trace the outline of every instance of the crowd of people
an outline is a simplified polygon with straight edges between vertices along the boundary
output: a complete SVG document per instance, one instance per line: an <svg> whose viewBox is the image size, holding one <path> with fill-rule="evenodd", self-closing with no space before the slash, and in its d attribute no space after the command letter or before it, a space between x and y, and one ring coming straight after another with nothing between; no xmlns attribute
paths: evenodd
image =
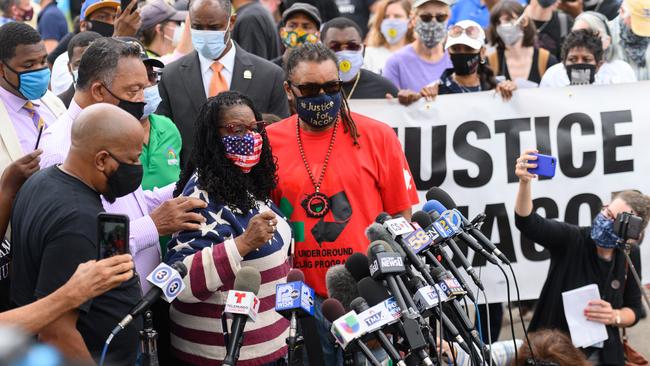
<svg viewBox="0 0 650 366"><path fill-rule="evenodd" d="M161 300L152 306L161 365L218 365L225 356L224 301L241 267L255 267L261 272L260 309L256 322L247 325L239 359L240 365L285 365L289 322L275 311L275 285L285 281L290 268L300 268L316 294L313 331L325 365L343 365L343 356L329 335L329 325L319 307L329 295L325 280L328 269L356 252L366 253L369 242L364 231L380 212L409 219L419 197L404 150L392 127L351 110L350 99L396 100L406 106L443 95L496 91L506 103L521 89L628 83L650 80L650 0L170 0L131 1L125 8L118 0L72 0L63 6L54 0L0 0L0 234L4 237L0 258L0 323L14 324L75 362L92 364L100 359L107 335L152 286L146 278L160 263L183 262L187 268L186 288L171 305ZM516 357L504 343L501 365L624 365L626 353L618 330L635 325L645 314L639 288L633 283L612 226L617 214L625 211L641 217L644 230L650 218L650 198L637 190L617 192L588 229L544 218L534 212L531 189L537 151L525 150L517 160L515 172L520 182L515 208L515 222L522 235L549 250L552 264L530 325L531 333ZM601 298L584 309L586 319L607 325L608 338L603 346L577 350L571 343L561 301L561 293L592 283L601 285ZM104 212L129 216L128 254L98 259L97 215ZM137 365L141 319L137 319L113 340L106 365ZM455 345L443 344L450 362L469 362ZM630 241L632 263L641 270L640 240ZM497 323L491 333L498 335L503 311L499 303L488 306ZM384 361L389 357L371 344L374 353ZM315 255L327 245L328 255Z"/></svg>

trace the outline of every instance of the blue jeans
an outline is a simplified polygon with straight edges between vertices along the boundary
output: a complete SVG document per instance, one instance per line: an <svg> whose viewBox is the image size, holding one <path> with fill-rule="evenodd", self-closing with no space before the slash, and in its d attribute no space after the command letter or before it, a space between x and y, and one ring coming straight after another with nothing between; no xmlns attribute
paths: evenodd
<svg viewBox="0 0 650 366"><path fill-rule="evenodd" d="M325 365L330 365L343 366L343 352L339 346L338 348L330 331L332 324L322 315L321 306L324 298L318 295L315 296L314 311L314 317L316 320L318 334L321 342L321 346L325 362ZM380 362L384 361L388 356L383 348L370 349L371 350L376 359ZM356 355L356 365L365 365L366 357L359 351Z"/></svg>

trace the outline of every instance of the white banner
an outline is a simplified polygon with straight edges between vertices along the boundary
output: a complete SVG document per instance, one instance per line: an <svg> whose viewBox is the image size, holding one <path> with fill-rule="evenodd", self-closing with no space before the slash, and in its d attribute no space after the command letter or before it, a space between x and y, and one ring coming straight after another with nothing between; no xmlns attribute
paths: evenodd
<svg viewBox="0 0 650 366"><path fill-rule="evenodd" d="M484 211L487 215L483 231L512 261L519 283L522 300L539 297L549 266L549 254L540 246L526 241L522 244L519 232L514 225L514 202L519 183L514 173L515 160L525 148L538 148L540 152L559 158L555 178L532 182L533 197L541 215L584 226L591 225L591 217L597 213L603 203L609 202L612 192L637 188L646 194L650 193L650 82L621 85L518 90L511 101L505 102L493 92L440 96L433 102L420 101L409 107L403 107L395 101L375 100L351 100L351 110L380 120L395 128L402 143L419 191L421 204L427 201L424 196L430 187L438 186L449 193L469 220ZM505 281L501 271L470 251L468 258L480 272L490 302L506 301ZM650 243L642 245L643 279L647 283L650 278ZM514 299L514 286L511 290Z"/></svg>

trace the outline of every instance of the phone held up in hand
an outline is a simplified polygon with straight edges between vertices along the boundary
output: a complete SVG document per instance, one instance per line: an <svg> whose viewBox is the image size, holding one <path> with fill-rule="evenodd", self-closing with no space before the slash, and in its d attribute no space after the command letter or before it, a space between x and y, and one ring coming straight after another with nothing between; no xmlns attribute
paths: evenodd
<svg viewBox="0 0 650 366"><path fill-rule="evenodd" d="M528 171L529 173L534 174L545 177L554 177L557 163L557 159L552 156L540 154L532 154L537 156L537 160L532 162L537 164L537 168L529 168Z"/></svg>
<svg viewBox="0 0 650 366"><path fill-rule="evenodd" d="M117 255L129 253L129 219L127 215L116 214L100 213L98 216L98 259L102 259Z"/></svg>

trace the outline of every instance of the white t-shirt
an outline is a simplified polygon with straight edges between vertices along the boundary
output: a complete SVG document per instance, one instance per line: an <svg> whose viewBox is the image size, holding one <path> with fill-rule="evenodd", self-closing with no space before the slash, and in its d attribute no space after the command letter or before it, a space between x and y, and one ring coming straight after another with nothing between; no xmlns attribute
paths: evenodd
<svg viewBox="0 0 650 366"><path fill-rule="evenodd" d="M612 60L614 61L604 63L596 74L594 84L612 84L637 82L637 79L635 73L631 66L626 62L621 60ZM570 83L565 67L563 63L558 63L547 69L541 80L540 87L561 87L568 86Z"/></svg>
<svg viewBox="0 0 650 366"><path fill-rule="evenodd" d="M364 63L363 68L371 71L377 74L381 74L385 64L387 60L393 53L385 47L366 47L364 57Z"/></svg>
<svg viewBox="0 0 650 366"><path fill-rule="evenodd" d="M69 58L67 52L64 52L56 58L51 71L51 89L54 94L58 95L64 92L72 85L73 81L72 75L70 73L68 67Z"/></svg>

